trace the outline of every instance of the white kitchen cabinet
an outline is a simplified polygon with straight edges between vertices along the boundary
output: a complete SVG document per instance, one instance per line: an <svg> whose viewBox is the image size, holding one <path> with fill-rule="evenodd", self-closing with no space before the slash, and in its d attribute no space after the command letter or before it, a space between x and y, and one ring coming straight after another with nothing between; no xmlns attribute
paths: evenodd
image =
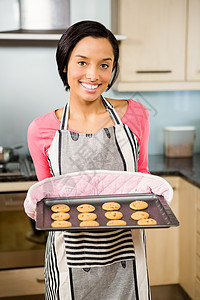
<svg viewBox="0 0 200 300"><path fill-rule="evenodd" d="M137 91L170 90L200 89L200 37L199 33L200 29L200 23L199 12L200 0L119 0L113 2L118 3L118 21L117 30L119 34L125 34L128 38L120 43L120 76L114 88L120 91ZM115 18L116 12L114 9L113 18Z"/></svg>
<svg viewBox="0 0 200 300"><path fill-rule="evenodd" d="M152 286L157 285L178 284L179 280L179 227L173 227L175 228L153 229L146 229L147 253L147 258L149 275L150 285ZM170 206L175 215L179 220L179 177L163 177L172 185L174 192L173 200Z"/></svg>
<svg viewBox="0 0 200 300"><path fill-rule="evenodd" d="M187 53L187 80L190 81L200 81L200 0L189 0L188 22L188 32Z"/></svg>

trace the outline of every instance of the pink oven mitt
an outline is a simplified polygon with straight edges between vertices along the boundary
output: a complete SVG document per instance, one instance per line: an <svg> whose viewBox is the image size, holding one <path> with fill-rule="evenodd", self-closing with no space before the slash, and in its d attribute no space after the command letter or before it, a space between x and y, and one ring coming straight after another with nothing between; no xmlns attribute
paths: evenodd
<svg viewBox="0 0 200 300"><path fill-rule="evenodd" d="M31 186L28 192L24 203L25 211L29 217L36 219L36 206L38 202L47 197L53 198L56 197L72 197L81 196L104 195L143 193L152 193L163 196L169 204L173 197L173 190L169 183L161 177L149 174L135 172L113 171L102 170L98 171L88 170L90 171L85 171L73 173L45 179Z"/></svg>

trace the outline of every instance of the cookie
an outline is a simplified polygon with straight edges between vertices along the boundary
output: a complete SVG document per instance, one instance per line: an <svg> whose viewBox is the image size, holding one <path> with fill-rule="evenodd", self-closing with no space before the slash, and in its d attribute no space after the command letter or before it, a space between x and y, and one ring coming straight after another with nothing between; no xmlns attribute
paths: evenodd
<svg viewBox="0 0 200 300"><path fill-rule="evenodd" d="M71 227L72 226L71 222L67 221L55 221L51 223L51 226L55 228L58 227Z"/></svg>
<svg viewBox="0 0 200 300"><path fill-rule="evenodd" d="M144 201L136 201L138 200L135 201L131 203L130 204L129 206L131 209L138 210L146 209L148 207L148 203Z"/></svg>
<svg viewBox="0 0 200 300"><path fill-rule="evenodd" d="M106 225L109 226L125 226L127 223L123 220L111 220L109 221L108 221Z"/></svg>
<svg viewBox="0 0 200 300"><path fill-rule="evenodd" d="M82 204L78 206L77 209L78 211L83 213L87 213L95 211L95 207L93 205L87 204Z"/></svg>
<svg viewBox="0 0 200 300"><path fill-rule="evenodd" d="M78 219L81 221L92 221L96 219L97 217L98 216L94 213L81 213L78 215Z"/></svg>
<svg viewBox="0 0 200 300"><path fill-rule="evenodd" d="M141 219L137 221L137 224L140 225L156 225L157 223L157 221L151 218L147 218L149 219Z"/></svg>
<svg viewBox="0 0 200 300"><path fill-rule="evenodd" d="M108 211L105 213L105 217L108 219L114 220L118 220L122 218L123 216L123 214L121 212L117 211Z"/></svg>
<svg viewBox="0 0 200 300"><path fill-rule="evenodd" d="M113 211L121 209L120 208L120 204L116 202L107 202L102 205L102 209L109 211Z"/></svg>
<svg viewBox="0 0 200 300"><path fill-rule="evenodd" d="M56 212L58 213L53 213L51 216L52 219L57 221L68 220L70 217L69 213L61 212Z"/></svg>
<svg viewBox="0 0 200 300"><path fill-rule="evenodd" d="M57 205L53 205L51 208L52 211L55 212L69 212L70 211L70 207L68 205L64 204L55 204Z"/></svg>
<svg viewBox="0 0 200 300"><path fill-rule="evenodd" d="M138 211L133 213L132 212L131 218L134 220L146 219L149 218L149 214L146 212L142 211Z"/></svg>
<svg viewBox="0 0 200 300"><path fill-rule="evenodd" d="M99 223L97 221L91 220L89 221L82 221L80 224L81 227L88 227L99 226Z"/></svg>

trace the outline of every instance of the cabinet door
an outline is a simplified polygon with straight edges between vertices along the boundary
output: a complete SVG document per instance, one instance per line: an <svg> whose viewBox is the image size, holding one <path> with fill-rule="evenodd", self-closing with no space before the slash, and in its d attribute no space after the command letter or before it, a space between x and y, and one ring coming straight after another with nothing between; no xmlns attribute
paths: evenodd
<svg viewBox="0 0 200 300"><path fill-rule="evenodd" d="M154 285L177 284L179 281L179 227L174 228L156 229L146 229L147 251L147 258L149 275L150 285ZM170 183L173 188L174 192L173 200L170 205L177 218L179 219L179 177L167 177L163 179L165 179Z"/></svg>
<svg viewBox="0 0 200 300"><path fill-rule="evenodd" d="M185 52L186 18L186 0L119 0L119 33L127 36L127 39L120 44L120 82L148 82L155 81L160 82L184 80L185 64Z"/></svg>
<svg viewBox="0 0 200 300"><path fill-rule="evenodd" d="M193 81L200 80L200 0L189 0L189 5L188 26L188 33L187 54L187 80L189 81Z"/></svg>
<svg viewBox="0 0 200 300"><path fill-rule="evenodd" d="M180 280L180 284L192 299L195 299L195 290L196 268L196 236L197 202L198 188L184 180L185 179L180 179L179 195L180 203L179 209L180 219Z"/></svg>

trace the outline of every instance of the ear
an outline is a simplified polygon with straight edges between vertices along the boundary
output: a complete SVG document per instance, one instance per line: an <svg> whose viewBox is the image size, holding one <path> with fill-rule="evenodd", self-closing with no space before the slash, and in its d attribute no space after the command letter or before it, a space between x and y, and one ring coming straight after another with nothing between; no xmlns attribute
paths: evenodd
<svg viewBox="0 0 200 300"><path fill-rule="evenodd" d="M67 73L67 70L66 65L63 70L64 73Z"/></svg>

